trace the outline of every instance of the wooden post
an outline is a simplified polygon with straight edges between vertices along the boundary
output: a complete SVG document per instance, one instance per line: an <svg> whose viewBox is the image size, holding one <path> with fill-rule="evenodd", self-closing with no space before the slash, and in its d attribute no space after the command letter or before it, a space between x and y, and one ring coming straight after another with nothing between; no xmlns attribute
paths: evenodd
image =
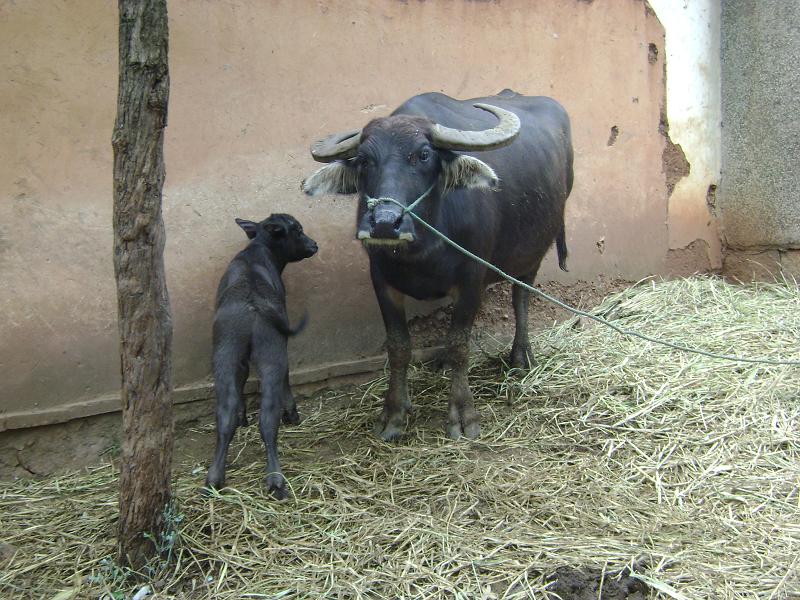
<svg viewBox="0 0 800 600"><path fill-rule="evenodd" d="M164 177L163 142L166 124L169 89L168 52L168 26L166 0L119 0L119 82L117 114L112 141L114 156L114 263L117 288L121 363L123 436L119 507L118 560L137 569L156 553L155 544L145 534L157 539L164 527L164 511L171 498L171 463L173 447L173 418L171 400L171 316L163 263L165 234L161 208Z"/></svg>

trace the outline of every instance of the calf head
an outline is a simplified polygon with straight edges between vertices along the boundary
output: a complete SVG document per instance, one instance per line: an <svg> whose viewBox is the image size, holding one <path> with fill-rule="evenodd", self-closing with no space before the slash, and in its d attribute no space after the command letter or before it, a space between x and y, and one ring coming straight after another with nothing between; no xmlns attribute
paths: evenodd
<svg viewBox="0 0 800 600"><path fill-rule="evenodd" d="M257 241L267 246L281 263L295 262L312 256L319 250L316 242L305 234L301 225L293 216L286 214L273 214L266 219L258 223L251 221L237 218L236 222L244 231L249 239Z"/></svg>
<svg viewBox="0 0 800 600"><path fill-rule="evenodd" d="M329 163L303 181L303 190L310 195L359 193L361 199L357 221L357 237L367 245L382 244L404 244L416 241L414 222L404 209L422 197L422 205L413 212L424 216L434 209L435 201L449 190L461 188L496 188L500 181L491 166L476 158L455 152L461 150L488 150L504 146L512 142L519 132L520 120L513 113L491 105L475 104L479 108L497 115L499 122L494 129L479 131L464 131L446 128L424 117L397 115L372 120L364 129L332 135L314 144L311 151L316 161Z"/></svg>

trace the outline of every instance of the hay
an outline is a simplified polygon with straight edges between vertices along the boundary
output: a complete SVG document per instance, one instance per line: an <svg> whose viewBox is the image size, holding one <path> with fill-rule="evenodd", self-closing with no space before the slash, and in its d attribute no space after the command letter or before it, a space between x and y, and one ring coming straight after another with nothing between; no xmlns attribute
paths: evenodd
<svg viewBox="0 0 800 600"><path fill-rule="evenodd" d="M800 371L797 367L732 364L684 354L621 336L574 318L533 338L538 365L523 376L508 372L497 357L477 361L469 376L484 422L479 442L453 442L442 436L448 381L439 373L420 367L411 370L416 411L400 444L384 444L368 433L387 383L384 375L354 393L331 392L299 405L306 418L300 426L281 429L281 458L292 491L289 501L277 503L264 494L262 446L256 427L240 430L230 452L229 488L206 499L196 493L205 475L205 464L185 464L176 469L175 491L182 516L174 560L149 579L159 598L543 598L544 577L560 565L600 568L609 573L632 563L662 598L800 598L800 432ZM0 539L19 549L10 563L0 566L0 596L18 598L65 598L130 597L140 586L113 566L117 473L112 464L51 480L4 483L0 497ZM626 327L717 352L800 359L800 294L795 283L734 287L711 277L640 285L607 299L594 311Z"/></svg>

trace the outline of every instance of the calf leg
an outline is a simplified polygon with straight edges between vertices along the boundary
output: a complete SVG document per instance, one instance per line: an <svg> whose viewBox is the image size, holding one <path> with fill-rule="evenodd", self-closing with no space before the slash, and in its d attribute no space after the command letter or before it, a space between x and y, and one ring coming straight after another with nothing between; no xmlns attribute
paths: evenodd
<svg viewBox="0 0 800 600"><path fill-rule="evenodd" d="M301 420L296 407L296 403L290 387L289 378L289 373L287 368L283 383L282 407L283 409L282 419L283 423L295 425L299 424Z"/></svg>
<svg viewBox="0 0 800 600"><path fill-rule="evenodd" d="M530 348L528 330L528 313L530 292L526 289L515 284L512 291L512 302L515 318L515 333L510 356L510 363L513 368L529 369L535 363ZM536 272L522 276L518 279L528 285L532 284Z"/></svg>
<svg viewBox="0 0 800 600"><path fill-rule="evenodd" d="M259 420L259 427L266 454L266 487L279 501L287 496L286 482L279 462L277 446L277 438L281 417L285 382L288 375L288 363L286 351L286 339L275 331L269 331L255 335L253 361L261 382L261 390Z"/></svg>
<svg viewBox="0 0 800 600"><path fill-rule="evenodd" d="M383 410L374 428L375 434L387 441L395 440L405 430L406 416L411 408L408 392L407 379L407 371L411 356L411 344L406 319L404 295L384 283L381 276L373 266L371 273L373 284L383 318L387 336L387 349L390 370L389 388L385 397Z"/></svg>
<svg viewBox="0 0 800 600"><path fill-rule="evenodd" d="M447 344L452 372L452 379L448 410L447 435L453 439L458 439L462 434L471 440L480 436L480 417L473 404L473 397L469 386L467 373L469 364L469 340L471 331L480 303L480 284L476 282L472 285L468 285L455 299L453 316Z"/></svg>
<svg viewBox="0 0 800 600"><path fill-rule="evenodd" d="M273 371L266 378L262 378L262 387L259 420L259 427L266 454L266 478L265 483L269 491L279 500L286 498L287 494L286 482L279 461L277 447L277 436L281 418L283 387L281 376Z"/></svg>
<svg viewBox="0 0 800 600"><path fill-rule="evenodd" d="M214 366L216 405L216 425L217 435L215 452L206 479L206 486L221 489L225 483L225 465L228 447L240 422L240 411L244 401L241 394L242 388L239 379L240 373L237 369L237 365L242 363L238 359L236 350L229 348L215 348L214 355Z"/></svg>
<svg viewBox="0 0 800 600"><path fill-rule="evenodd" d="M247 409L246 401L244 392L244 388L249 374L249 359L246 359L239 362L237 366L236 378L237 392L239 400L239 407L238 422L239 426L245 427L248 426L248 422L246 413Z"/></svg>

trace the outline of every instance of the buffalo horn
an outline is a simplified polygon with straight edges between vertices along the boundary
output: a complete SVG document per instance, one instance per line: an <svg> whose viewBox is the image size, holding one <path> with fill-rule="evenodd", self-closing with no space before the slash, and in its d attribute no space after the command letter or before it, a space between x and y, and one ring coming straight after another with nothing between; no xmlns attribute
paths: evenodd
<svg viewBox="0 0 800 600"><path fill-rule="evenodd" d="M520 127L520 120L514 113L492 105L479 103L473 106L492 113L499 119L499 123L492 129L473 131L453 129L436 124L432 127L432 143L438 148L461 151L478 150L489 150L505 146L513 141L519 133Z"/></svg>
<svg viewBox="0 0 800 600"><path fill-rule="evenodd" d="M357 129L334 134L316 142L311 147L311 153L314 160L325 163L332 162L339 159L344 159L351 158L356 155L360 140L361 129Z"/></svg>

